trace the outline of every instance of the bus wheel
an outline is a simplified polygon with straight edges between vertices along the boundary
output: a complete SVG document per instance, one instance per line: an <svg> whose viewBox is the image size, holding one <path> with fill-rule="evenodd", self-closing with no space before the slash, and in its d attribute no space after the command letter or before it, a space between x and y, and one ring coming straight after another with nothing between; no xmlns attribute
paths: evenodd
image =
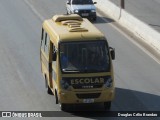
<svg viewBox="0 0 160 120"><path fill-rule="evenodd" d="M111 109L111 101L107 102L104 102L104 109L108 111Z"/></svg>
<svg viewBox="0 0 160 120"><path fill-rule="evenodd" d="M53 93L49 86L48 85L47 93L51 95L53 95Z"/></svg>
<svg viewBox="0 0 160 120"><path fill-rule="evenodd" d="M62 111L66 111L66 107L67 105L63 103L60 103L60 108Z"/></svg>

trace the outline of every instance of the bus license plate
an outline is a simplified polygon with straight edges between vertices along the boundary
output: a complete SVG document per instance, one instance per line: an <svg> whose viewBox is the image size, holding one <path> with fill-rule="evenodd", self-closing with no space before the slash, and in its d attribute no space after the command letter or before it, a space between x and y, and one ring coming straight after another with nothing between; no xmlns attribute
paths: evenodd
<svg viewBox="0 0 160 120"><path fill-rule="evenodd" d="M94 99L83 99L83 103L94 103Z"/></svg>

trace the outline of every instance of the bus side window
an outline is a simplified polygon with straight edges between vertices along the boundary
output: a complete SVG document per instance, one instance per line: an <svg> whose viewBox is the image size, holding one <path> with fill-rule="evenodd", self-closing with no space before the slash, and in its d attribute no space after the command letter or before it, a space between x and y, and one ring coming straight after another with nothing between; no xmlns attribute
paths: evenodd
<svg viewBox="0 0 160 120"><path fill-rule="evenodd" d="M56 61L57 53L56 54L56 49L53 43L52 42L53 47L52 60L55 61Z"/></svg>
<svg viewBox="0 0 160 120"><path fill-rule="evenodd" d="M42 31L41 40L41 49L44 50L44 44L45 46L44 41L45 43L44 34L44 29L42 27Z"/></svg>
<svg viewBox="0 0 160 120"><path fill-rule="evenodd" d="M50 42L50 38L47 33L45 33L45 37L44 50L47 55L49 55L49 50Z"/></svg>
<svg viewBox="0 0 160 120"><path fill-rule="evenodd" d="M41 39L41 43L44 37L44 29L42 27Z"/></svg>
<svg viewBox="0 0 160 120"><path fill-rule="evenodd" d="M45 37L44 44L44 51L46 51L47 38L47 33L45 33Z"/></svg>
<svg viewBox="0 0 160 120"><path fill-rule="evenodd" d="M56 49L53 43L51 41L51 47L52 51L51 49L52 53L52 64L54 67L55 69L56 67L56 62L57 56ZM56 78L55 77L55 79L56 79Z"/></svg>

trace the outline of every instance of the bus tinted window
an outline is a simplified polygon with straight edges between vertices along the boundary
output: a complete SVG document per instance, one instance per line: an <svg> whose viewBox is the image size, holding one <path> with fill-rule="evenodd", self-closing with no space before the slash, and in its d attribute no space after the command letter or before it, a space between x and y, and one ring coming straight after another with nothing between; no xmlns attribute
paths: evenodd
<svg viewBox="0 0 160 120"><path fill-rule="evenodd" d="M106 41L93 41L89 42L65 42L60 44L60 61L61 69L62 71L67 73L70 72L90 72L105 72L109 71L110 65L109 54L109 50L108 52Z"/></svg>

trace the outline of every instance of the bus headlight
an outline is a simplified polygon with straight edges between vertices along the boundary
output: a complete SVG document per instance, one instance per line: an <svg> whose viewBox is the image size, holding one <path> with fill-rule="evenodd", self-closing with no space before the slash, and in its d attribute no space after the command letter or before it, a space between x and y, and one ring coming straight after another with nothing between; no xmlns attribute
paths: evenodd
<svg viewBox="0 0 160 120"><path fill-rule="evenodd" d="M68 82L62 79L60 83L61 83L61 87L65 90L68 90L70 86L68 85L70 84L66 83Z"/></svg>
<svg viewBox="0 0 160 120"><path fill-rule="evenodd" d="M104 85L105 88L109 88L112 87L112 78L110 76L106 81Z"/></svg>

